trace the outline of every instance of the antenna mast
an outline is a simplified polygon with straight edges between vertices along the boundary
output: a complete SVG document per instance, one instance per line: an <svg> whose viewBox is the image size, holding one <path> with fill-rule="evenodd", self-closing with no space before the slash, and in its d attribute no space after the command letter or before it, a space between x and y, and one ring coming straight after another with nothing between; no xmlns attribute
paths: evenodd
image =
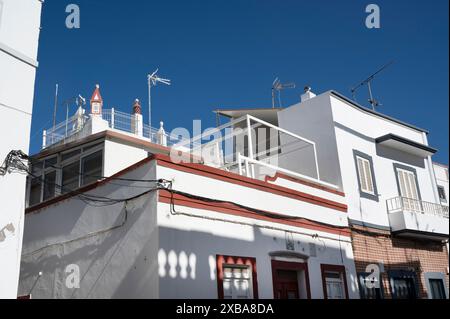
<svg viewBox="0 0 450 319"><path fill-rule="evenodd" d="M353 100L356 101L356 90L365 85L367 85L368 89L369 97L368 101L372 107L372 111L376 111L376 107L381 105L378 100L377 100L373 97L372 86L371 88L371 83L375 76L388 67L394 63L394 61L390 61L390 62L381 67L381 68L364 80L352 88L351 87L351 91L353 98Z"/></svg>
<svg viewBox="0 0 450 319"><path fill-rule="evenodd" d="M56 84L55 93L54 105L53 120L53 132L54 132L56 124L56 114L57 110L58 96L58 84ZM52 136L52 142L53 144L54 135L53 133Z"/></svg>
<svg viewBox="0 0 450 319"><path fill-rule="evenodd" d="M275 96L277 92L278 100L278 104L280 108L281 106L281 90L288 89L292 89L296 87L295 83L292 83L282 84L278 78L278 77L273 81L272 88L272 108L275 108Z"/></svg>
<svg viewBox="0 0 450 319"><path fill-rule="evenodd" d="M161 83L171 86L171 80L167 79L161 78L157 75L157 73L159 69L157 68L153 73L149 74L148 75L148 91L149 111L149 137L151 140L151 85L156 86L158 82Z"/></svg>

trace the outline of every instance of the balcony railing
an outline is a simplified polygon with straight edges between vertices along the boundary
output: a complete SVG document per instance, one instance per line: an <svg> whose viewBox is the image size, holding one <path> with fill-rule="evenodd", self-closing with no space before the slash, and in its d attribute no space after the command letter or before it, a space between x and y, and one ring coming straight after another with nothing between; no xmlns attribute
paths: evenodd
<svg viewBox="0 0 450 319"><path fill-rule="evenodd" d="M57 143L63 143L72 139L75 135L81 131L89 120L89 116L84 114L76 114L55 126L44 131L43 136L43 149ZM108 122L109 128L133 134L136 134L135 121L134 115L122 112L112 109L102 109L102 119ZM162 144L169 147L181 141L180 137L168 134L164 132L162 138L160 129L153 128L146 124L142 124L142 130L141 137L157 144Z"/></svg>
<svg viewBox="0 0 450 319"><path fill-rule="evenodd" d="M419 214L425 214L432 215L444 218L449 218L449 207L434 203L422 201L414 199L403 197L395 197L387 200L387 208L389 213L395 213L400 211L405 212L411 212Z"/></svg>
<svg viewBox="0 0 450 319"><path fill-rule="evenodd" d="M278 171L294 177L320 184L338 190L337 186L326 182L321 179L317 158L316 146L314 142L306 139L289 131L257 118L248 114L217 127L206 130L201 134L194 136L191 140L182 142L176 145L191 151L194 158L199 159L205 164L210 166L256 179L264 180L268 176L272 176Z"/></svg>

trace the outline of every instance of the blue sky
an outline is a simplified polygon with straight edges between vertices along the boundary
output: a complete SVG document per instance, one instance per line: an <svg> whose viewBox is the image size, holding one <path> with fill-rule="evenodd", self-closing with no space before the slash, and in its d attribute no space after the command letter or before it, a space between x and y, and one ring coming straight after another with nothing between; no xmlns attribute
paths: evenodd
<svg viewBox="0 0 450 319"><path fill-rule="evenodd" d="M332 89L351 97L349 88L390 60L397 61L373 81L373 91L382 104L379 111L430 131L429 144L439 149L434 160L448 164L449 68L448 0L435 0L431 2L398 0L394 1L329 0L313 1L289 0L165 1L131 0L124 2L100 0L49 0L44 2L38 60L40 64L37 73L30 153L39 151L42 138L42 128L51 127L55 84L59 83L60 101L79 94L90 98L96 83L100 84L106 108L114 108L130 113L134 99L139 97L145 106L147 102L146 74L159 66L161 76L171 78L173 86L160 86L154 89L152 118L153 126L163 119L168 130L177 127L192 127L192 119L202 119L204 128L215 125L215 117L211 110L221 107L271 107L271 83L277 75L284 82L296 82L297 89L284 91L282 97L284 106L298 102L303 86L310 85L316 94ZM381 29L367 29L365 25L365 6L370 3L377 3L381 11ZM67 29L65 7L72 2L78 4L81 11L81 29ZM367 92L363 87L357 97L358 101L366 104ZM58 122L65 118L65 108L60 107L57 116ZM144 105L144 117L147 122L147 111Z"/></svg>

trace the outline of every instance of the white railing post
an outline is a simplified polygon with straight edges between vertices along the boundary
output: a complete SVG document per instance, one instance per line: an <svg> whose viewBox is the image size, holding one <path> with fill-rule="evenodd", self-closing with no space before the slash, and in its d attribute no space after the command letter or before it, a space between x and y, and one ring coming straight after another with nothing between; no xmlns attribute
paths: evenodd
<svg viewBox="0 0 450 319"><path fill-rule="evenodd" d="M241 154L242 153L238 152L237 157L238 163L238 167L239 175L243 176L242 175L242 163Z"/></svg>
<svg viewBox="0 0 450 319"><path fill-rule="evenodd" d="M250 177L249 166L249 162L247 158L245 158L244 161L245 165L246 175L248 177Z"/></svg>
<svg viewBox="0 0 450 319"><path fill-rule="evenodd" d="M114 129L115 117L115 115L114 108L111 108L111 129Z"/></svg>
<svg viewBox="0 0 450 319"><path fill-rule="evenodd" d="M47 144L46 142L47 138L47 131L45 130L43 130L43 137L42 148L45 148Z"/></svg>
<svg viewBox="0 0 450 319"><path fill-rule="evenodd" d="M252 137L252 133L250 117L251 116L247 115L247 126L248 136L248 150L249 158L252 160L254 160L253 148ZM254 177L254 166L252 162L251 165L251 175L253 179ZM247 163L248 165L248 161L246 161ZM247 175L248 177L248 173L247 171Z"/></svg>
<svg viewBox="0 0 450 319"><path fill-rule="evenodd" d="M314 157L315 159L316 169L317 179L320 180L320 175L318 159L317 155L316 146L317 145L313 144Z"/></svg>

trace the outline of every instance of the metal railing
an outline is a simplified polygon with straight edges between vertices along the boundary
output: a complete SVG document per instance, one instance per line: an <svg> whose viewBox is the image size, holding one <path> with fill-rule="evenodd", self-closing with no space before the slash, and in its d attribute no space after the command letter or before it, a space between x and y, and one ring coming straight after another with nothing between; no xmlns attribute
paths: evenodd
<svg viewBox="0 0 450 319"><path fill-rule="evenodd" d="M422 201L404 197L396 197L387 200L387 208L389 213L393 213L401 211L404 212L411 212L421 214L425 214L437 216L444 218L449 218L449 208L450 207L430 202Z"/></svg>
<svg viewBox="0 0 450 319"><path fill-rule="evenodd" d="M86 115L80 115L76 114L71 117L55 126L43 131L43 148L50 146L50 145L58 143L81 131L89 117Z"/></svg>
<svg viewBox="0 0 450 319"><path fill-rule="evenodd" d="M84 114L80 115L76 114L66 120L60 123L53 128L43 131L43 148L44 148L57 143L63 142L82 130L90 117ZM133 134L138 134L139 129L137 127L135 115L126 113L112 109L102 109L102 119L108 122L109 128ZM169 147L181 142L183 140L178 136L172 135L165 132L162 133L161 129L157 129L141 123L142 127L142 138L147 139L153 143L160 144Z"/></svg>
<svg viewBox="0 0 450 319"><path fill-rule="evenodd" d="M307 180L337 189L338 187L321 180L317 159L316 147L315 143L289 131L249 115L245 115L220 126L206 130L201 134L188 141L183 142L177 145L189 149L194 159L200 159L206 165L247 176L251 178L263 180L268 176L272 176L278 171L294 177Z"/></svg>

